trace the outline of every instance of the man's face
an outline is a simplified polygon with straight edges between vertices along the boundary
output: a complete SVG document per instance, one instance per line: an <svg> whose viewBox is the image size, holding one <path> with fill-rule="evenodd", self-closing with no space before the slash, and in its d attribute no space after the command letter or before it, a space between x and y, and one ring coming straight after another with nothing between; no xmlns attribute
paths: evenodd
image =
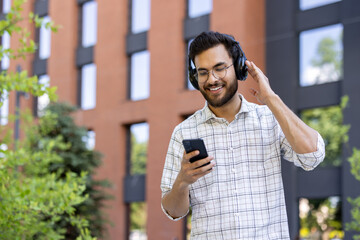
<svg viewBox="0 0 360 240"><path fill-rule="evenodd" d="M237 91L238 85L236 77L233 66L232 66L225 70L226 74L224 78L220 79L215 78L212 72L213 70L216 74L216 69L219 68L227 67L233 63L232 59L229 55L224 46L225 45L220 44L216 46L205 51L200 54L195 56L194 62L197 70L208 70L209 74L208 79L204 81L199 80L199 89L202 94L207 101L209 105L215 108L222 107L227 103L233 98Z"/></svg>

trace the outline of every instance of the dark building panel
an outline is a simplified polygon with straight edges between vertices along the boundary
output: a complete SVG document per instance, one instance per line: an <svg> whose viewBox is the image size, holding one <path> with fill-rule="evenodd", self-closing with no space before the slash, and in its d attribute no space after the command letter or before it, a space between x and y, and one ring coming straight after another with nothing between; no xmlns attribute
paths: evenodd
<svg viewBox="0 0 360 240"><path fill-rule="evenodd" d="M145 201L145 186L146 186L145 182L146 178L145 175L136 175L130 176L130 175L125 177L124 183L123 188L124 186L124 202L127 203L135 202L140 201Z"/></svg>
<svg viewBox="0 0 360 240"><path fill-rule="evenodd" d="M297 171L298 183L298 197L313 198L311 199L320 198L326 198L330 196L341 196L341 167L321 167L309 172L301 170Z"/></svg>
<svg viewBox="0 0 360 240"><path fill-rule="evenodd" d="M184 39L188 40L194 38L199 34L204 31L208 31L210 27L210 17L209 15L205 15L200 17L194 18L188 18L184 20Z"/></svg>
<svg viewBox="0 0 360 240"><path fill-rule="evenodd" d="M299 31L303 31L308 29L320 27L335 24L340 22L340 4L342 4L338 2L338 3L327 5L323 7L319 8L316 8L305 11L299 12L297 16L297 30Z"/></svg>
<svg viewBox="0 0 360 240"><path fill-rule="evenodd" d="M136 52L142 51L147 49L147 32L141 32L143 33L133 34L128 34L126 40L126 52L129 56L130 55Z"/></svg>
<svg viewBox="0 0 360 240"><path fill-rule="evenodd" d="M297 98L298 105L298 110L313 108L330 106L339 104L342 92L342 81L336 81L338 82L325 83L325 84L309 86L310 87L302 87L298 88L298 95L297 93L298 99Z"/></svg>

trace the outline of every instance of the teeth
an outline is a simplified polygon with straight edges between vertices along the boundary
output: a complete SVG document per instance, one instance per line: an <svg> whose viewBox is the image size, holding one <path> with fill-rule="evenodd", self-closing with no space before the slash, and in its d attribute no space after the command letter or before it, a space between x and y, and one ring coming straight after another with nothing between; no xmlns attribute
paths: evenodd
<svg viewBox="0 0 360 240"><path fill-rule="evenodd" d="M210 88L211 91L215 91L221 88L221 86L214 88Z"/></svg>

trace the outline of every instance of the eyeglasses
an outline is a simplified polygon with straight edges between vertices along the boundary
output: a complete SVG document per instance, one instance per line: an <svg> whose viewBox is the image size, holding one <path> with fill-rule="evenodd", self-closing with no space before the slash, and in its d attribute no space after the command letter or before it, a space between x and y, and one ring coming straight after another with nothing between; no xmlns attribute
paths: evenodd
<svg viewBox="0 0 360 240"><path fill-rule="evenodd" d="M228 67L229 68L234 64L232 64L228 66L227 67L223 65L213 67L211 70L212 74L215 78L219 80L224 78L226 75ZM204 82L208 80L210 71L205 69L199 69L194 75L196 76L194 77L198 79L198 82Z"/></svg>

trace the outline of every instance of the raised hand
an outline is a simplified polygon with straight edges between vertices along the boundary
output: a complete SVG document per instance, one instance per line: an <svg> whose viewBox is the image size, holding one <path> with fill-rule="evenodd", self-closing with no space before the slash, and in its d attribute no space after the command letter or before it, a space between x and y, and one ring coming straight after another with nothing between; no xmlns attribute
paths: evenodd
<svg viewBox="0 0 360 240"><path fill-rule="evenodd" d="M252 88L249 90L251 94L255 96L260 103L268 105L268 99L275 94L271 88L268 79L260 69L252 62L248 60L247 59L246 63L248 70L249 73L255 82L257 82L259 86L259 87L258 91Z"/></svg>

